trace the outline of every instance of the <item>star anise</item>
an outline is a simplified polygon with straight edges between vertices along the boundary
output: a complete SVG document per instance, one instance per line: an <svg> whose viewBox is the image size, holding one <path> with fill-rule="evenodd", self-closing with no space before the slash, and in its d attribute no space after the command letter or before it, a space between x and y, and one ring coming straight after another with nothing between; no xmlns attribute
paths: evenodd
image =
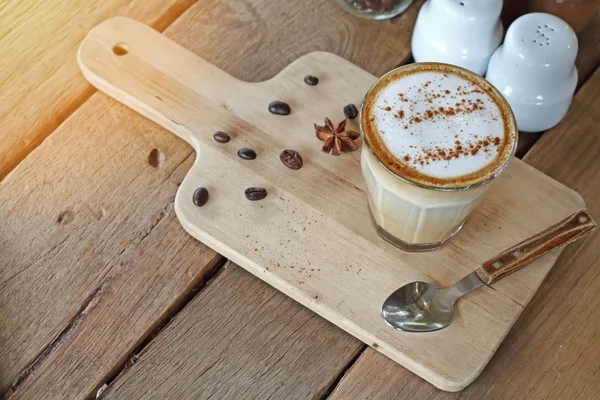
<svg viewBox="0 0 600 400"><path fill-rule="evenodd" d="M345 119L334 128L332 121L328 118L325 118L325 126L321 126L314 124L316 135L320 140L324 142L322 149L323 152L327 153L331 152L331 155L338 156L343 152L347 152L357 150L358 146L354 142L360 135L358 132L350 130L346 130L346 125L347 119Z"/></svg>

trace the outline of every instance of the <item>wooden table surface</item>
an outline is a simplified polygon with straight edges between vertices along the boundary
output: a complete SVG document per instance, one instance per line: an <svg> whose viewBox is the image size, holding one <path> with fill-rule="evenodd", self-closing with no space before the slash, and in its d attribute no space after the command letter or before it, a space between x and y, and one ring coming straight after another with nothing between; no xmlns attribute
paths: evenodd
<svg viewBox="0 0 600 400"><path fill-rule="evenodd" d="M183 141L92 88L79 73L74 53L87 31L102 20L121 14L144 21L214 64L242 79L257 81L271 77L301 54L316 50L333 51L376 75L410 60L410 36L420 1L401 17L385 22L362 21L343 12L330 1L314 0L281 3L264 0L127 0L43 2L8 0L0 4L0 179L0 380L0 398L31 399L94 399L100 388L105 399L297 398L366 399L600 399L600 267L600 232L567 248L482 375L462 393L443 393L251 275L187 235L172 212L176 189L193 163L195 153ZM592 214L600 218L600 70L600 16L580 34L580 87L565 120L543 135L523 134L519 152L528 163L582 194ZM163 165L152 162L156 149L166 157Z"/></svg>

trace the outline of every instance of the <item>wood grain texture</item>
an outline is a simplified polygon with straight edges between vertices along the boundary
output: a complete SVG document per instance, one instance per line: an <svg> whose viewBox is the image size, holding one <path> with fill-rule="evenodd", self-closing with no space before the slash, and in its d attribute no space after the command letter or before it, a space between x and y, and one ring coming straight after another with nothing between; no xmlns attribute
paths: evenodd
<svg viewBox="0 0 600 400"><path fill-rule="evenodd" d="M490 284L515 272L527 265L538 258L558 249L583 237L596 227L596 223L586 210L581 210L539 233L485 261L481 266L477 267L476 272L479 278L485 283Z"/></svg>
<svg viewBox="0 0 600 400"><path fill-rule="evenodd" d="M338 158L322 153L311 124L327 115L339 120L344 103L357 103L376 78L344 60L329 53L311 53L294 62L274 78L262 83L242 83L156 32L135 21L121 18L105 22L90 33L80 48L79 61L85 76L96 86L187 140L200 155L179 189L174 208L185 229L206 244L306 306L397 361L445 390L459 390L471 382L480 372L539 285L557 256L546 258L527 270L531 280L507 279L507 284L478 291L459 304L460 313L451 327L430 335L399 334L385 326L378 311L388 294L401 285L416 280L439 282L445 287L473 270L464 260L479 263L506 247L502 244L513 238L523 239L555 222L558 215L566 216L583 205L579 196L516 159L492 189L459 238L442 251L425 254L405 254L377 237L373 229L363 229L370 224L367 209L356 206L366 203L357 152ZM282 148L298 149L306 163L300 171L291 171L282 165L278 155ZM260 203L249 203L242 195L248 186L266 187L271 194ZM285 117L268 114L267 106L274 98L290 102L293 112ZM209 188L211 200L200 209L192 204L193 192L200 186ZM259 154L255 161L243 161L236 155L239 147L250 147ZM231 133L233 140L226 145L216 142L211 134L219 129ZM308 72L324 78L316 87L307 86L302 79ZM114 55L112 48L122 42L130 49L125 56ZM458 352L466 358L460 367L454 361ZM539 206L537 197L553 199ZM341 94L330 98L327 93Z"/></svg>
<svg viewBox="0 0 600 400"><path fill-rule="evenodd" d="M598 11L595 16L586 28L577 34L579 43L579 47L576 61L576 65L578 72L578 88L589 79L589 78L600 64L600 11Z"/></svg>
<svg viewBox="0 0 600 400"><path fill-rule="evenodd" d="M332 399L448 399L557 399L589 400L598 398L600 375L600 315L597 311L600 305L597 293L600 288L600 234L596 229L583 242L575 244L566 249L487 367L476 381L461 393L446 393L439 390L369 349L364 352L332 394ZM572 107L564 120L540 140L526 157L526 161L558 180L576 189L584 198L592 215L600 216L600 187L597 183L600 170L597 155L600 151L600 136L596 134L600 119L600 100L597 95L600 90L600 71L597 71L575 96Z"/></svg>
<svg viewBox="0 0 600 400"><path fill-rule="evenodd" d="M193 161L192 152L188 145L167 135L157 126L102 95L96 95L76 113L16 170L0 183L1 246L0 271L0 381L1 395L17 380L14 398L86 398L121 363L140 341L190 290L198 285L210 271L219 257L197 241L189 240L173 214L174 191ZM153 168L148 163L148 154L158 148L167 158L161 168ZM34 362L45 348L47 352Z"/></svg>
<svg viewBox="0 0 600 400"><path fill-rule="evenodd" d="M169 37L221 69L242 80L254 82L271 78L293 61L306 53L320 50L337 54L364 69L378 76L399 65L406 63L410 57L410 41L418 10L424 1L418 0L402 15L391 20L373 21L355 17L344 11L331 0L307 0L284 3L268 0L199 0L198 4L186 12L185 19L180 22L187 29L178 29Z"/></svg>
<svg viewBox="0 0 600 400"><path fill-rule="evenodd" d="M274 290L242 269L232 264L220 274L176 316L172 322L139 356L136 363L111 384L103 399L250 399L265 399L269 398L292 399L321 398L335 379L362 348L359 342L288 297Z"/></svg>
<svg viewBox="0 0 600 400"><path fill-rule="evenodd" d="M149 24L161 31L192 4L195 0L107 0L103 1L87 0L46 1L22 0L3 0L0 4L0 82L0 119L2 123L0 134L0 180L48 136L78 107L95 91L79 74L75 56L78 45L92 27L104 20L117 15L128 16Z"/></svg>

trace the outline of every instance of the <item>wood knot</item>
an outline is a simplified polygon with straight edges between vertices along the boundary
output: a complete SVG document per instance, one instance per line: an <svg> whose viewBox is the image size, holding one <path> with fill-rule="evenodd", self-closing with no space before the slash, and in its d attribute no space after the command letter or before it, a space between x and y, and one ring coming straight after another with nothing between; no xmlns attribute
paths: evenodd
<svg viewBox="0 0 600 400"><path fill-rule="evenodd" d="M148 164L154 168L159 168L163 166L166 160L166 157L164 153L158 149L153 149L150 153L148 157Z"/></svg>
<svg viewBox="0 0 600 400"><path fill-rule="evenodd" d="M70 223L73 219L74 217L74 213L71 209L68 209L63 211L58 215L57 222L59 225L66 225Z"/></svg>

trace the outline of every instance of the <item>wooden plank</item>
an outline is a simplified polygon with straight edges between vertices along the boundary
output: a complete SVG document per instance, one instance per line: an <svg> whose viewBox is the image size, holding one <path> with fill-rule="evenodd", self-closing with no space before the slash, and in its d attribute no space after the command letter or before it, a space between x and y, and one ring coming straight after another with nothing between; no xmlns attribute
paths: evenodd
<svg viewBox="0 0 600 400"><path fill-rule="evenodd" d="M600 233L597 229L585 241L566 250L552 270L538 292L488 366L475 382L458 395L440 392L424 381L370 351L364 352L333 393L332 399L357 398L370 398L370 394L376 394L375 398L448 399L541 399L596 399L598 384L599 334L600 314L596 312L600 304L597 294L600 289ZM600 170L597 155L600 151L600 136L595 133L600 122L600 100L597 95L600 90L600 71L596 71L592 78L579 91L565 120L559 127L550 131L539 141L525 158L527 162L578 191L585 199L592 215L600 216L600 187L597 183ZM381 377L376 380L371 371L381 371ZM387 382L383 387L378 384L383 381Z"/></svg>
<svg viewBox="0 0 600 400"><path fill-rule="evenodd" d="M165 37L138 22L123 18L107 21L93 30L83 43L78 56L85 76L99 88L187 140L200 155L178 191L175 208L183 227L196 238L332 322L383 352L439 387L453 391L462 389L478 375L534 293L557 257L556 253L504 280L470 295L469 300L458 304L459 312L450 328L427 335L402 334L391 330L381 319L379 309L390 292L408 282L418 280L438 282L444 287L461 279L482 262L584 206L577 194L515 159L464 228L463 233L442 251L425 254L405 254L378 237L373 229L364 229L371 224L357 152L336 158L320 152L320 143L314 136L312 124L327 115L339 121L343 104L357 103L376 78L339 57L323 52L311 53L295 61L270 81L255 84L238 81ZM299 149L306 165L296 173L284 167L279 160L280 150L287 148ZM272 116L266 107L274 98L291 102L293 111L288 117ZM271 194L260 203L248 202L242 194L248 186L266 187ZM210 189L211 200L200 209L192 203L193 192L202 185ZM247 145L258 152L256 161L241 160L236 151ZM226 145L216 142L211 134L219 129L230 132L234 138ZM315 88L304 83L303 78L309 72L323 79ZM120 42L129 48L127 55L116 56L112 46ZM454 362L457 352L464 358L460 366ZM539 197L553 199L540 205Z"/></svg>
<svg viewBox="0 0 600 400"><path fill-rule="evenodd" d="M171 324L155 338L139 356L135 364L116 379L105 392L104 399L210 399L269 398L296 399L319 398L323 396L336 377L362 348L360 343L331 324L242 269L232 264L219 275L175 317Z"/></svg>
<svg viewBox="0 0 600 400"><path fill-rule="evenodd" d="M75 54L78 45L89 30L102 21L116 15L129 16L163 30L196 0L127 0L41 2L30 0L11 0L0 5L0 119L3 123L0 139L0 180L36 147L94 92L81 76L76 65ZM407 60L410 53L410 38L418 6L414 6L402 17L386 22L366 21L347 14L331 1L307 0L289 6L266 0L239 1L201 0L185 18L186 29L174 30L172 34L175 39L242 79L263 80L273 75L290 62L308 51L325 50L335 52L357 63L367 70L380 74Z"/></svg>
<svg viewBox="0 0 600 400"><path fill-rule="evenodd" d="M2 126L0 133L0 181L95 91L81 76L76 63L76 49L89 29L106 19L118 15L128 16L145 22L160 30L167 26L192 4L194 0L110 0L103 1L87 0L46 1L24 0L3 0L0 5L0 83L0 119Z"/></svg>
<svg viewBox="0 0 600 400"><path fill-rule="evenodd" d="M337 54L375 75L379 76L397 66L406 63L410 57L410 40L417 14L423 0L418 0L402 15L391 20L375 21L354 17L337 6L334 1L307 0L284 3L270 0L203 0L187 12L181 26L185 25L186 29L176 29L169 37L216 66L242 80L254 82L271 78L293 61L306 53L321 50Z"/></svg>
<svg viewBox="0 0 600 400"><path fill-rule="evenodd" d="M88 102L0 185L2 189L0 210L4 223L0 236L3 252L0 262L0 314L6 326L0 331L0 359L10 361L0 363L0 393L6 391L24 370L24 376L13 396L28 398L41 397L51 387L56 397L85 398L119 369L125 358L159 321L171 315L168 304L177 305L204 276L212 261L204 249L175 223L160 233L176 243L185 243L178 266L161 265L156 272L157 284L148 290L148 297L158 296L155 302L127 303L131 292L136 292L133 282L126 286L109 285L100 298L110 297L111 301L100 301L92 313L82 313L108 277L118 272L133 277L145 277L151 267L173 254L169 244L147 235L156 222L174 218L170 207L176 187L192 164L194 156L188 146L122 106L98 96ZM378 25L348 18L344 12L328 3L322 6L315 1L294 4L311 5L321 10L305 22L306 31L299 29L282 39L279 30L266 29L266 23L253 9L262 9L261 2L244 3L244 13L238 14L240 3L208 2L198 2L166 32L201 53L206 45L212 61L226 60L232 72L251 80L261 80L269 77L263 69L251 68L246 59L259 65L275 59L285 59L287 53L265 44L255 57L236 59L235 54L253 55L253 42L234 40L240 32L221 31L216 18L198 26L210 6L217 10L221 21L235 17L227 26L234 27L238 22L248 29L262 25L261 35L268 44L278 39L288 47L303 44L304 48L295 47L296 52L302 53L318 47L335 50L374 70L382 63L390 67L408 54L408 38L367 50L364 40L347 40L343 46L318 32L317 26L326 22L339 35L359 36L369 40L410 31L410 24L415 15ZM47 123L48 132L71 112L65 112L59 117L44 117L46 111L53 115L76 84L72 79L77 41L70 41L70 49L57 48L42 60L60 62L57 74L47 76L46 93L63 93L62 97L53 96L40 107L28 107L30 119L19 121L11 134L35 132L26 122ZM41 66L26 64L33 69L28 75L18 74L4 83L16 86L14 79L26 79L24 92L38 101L44 96L32 89L42 84L46 76ZM74 5L57 9L80 25L63 27L75 35L74 29L82 26L78 41L94 22ZM133 1L122 12L140 18L159 11L147 2ZM148 166L147 158L154 147L166 155L166 162L159 170ZM110 0L94 7L95 22L112 16L107 10L117 3ZM27 13L34 7L31 1L27 10L18 8L21 18L34 26L47 9L42 7L39 15ZM2 8L3 15L15 19L13 32L17 32L16 5L27 5L16 1ZM166 280L187 269L189 276L179 277L172 283L181 285L170 294ZM229 33L226 50L220 54L213 38ZM137 254L126 267L119 265L128 247ZM275 18L276 10L268 7L270 18L284 28L286 19ZM17 154L23 142L10 144L11 151ZM50 352L35 363L34 359L45 350ZM165 28L162 21L153 25L159 29ZM32 38L28 42L43 46ZM28 104L23 94L21 104ZM4 114L3 121L13 121ZM40 48L41 59L46 49Z"/></svg>
<svg viewBox="0 0 600 400"><path fill-rule="evenodd" d="M157 126L101 95L96 95L0 184L0 212L3 222L0 233L2 253L0 273L0 360L0 387L4 393L17 380L16 398L22 393L24 398L86 398L156 324L181 302L188 292L199 285L220 257L184 233L173 212L174 191L195 158L188 145L167 135ZM167 158L159 169L149 165L148 158L153 149L159 149ZM47 352L34 362L45 348Z"/></svg>
<svg viewBox="0 0 600 400"><path fill-rule="evenodd" d="M576 61L576 65L578 72L578 87L585 83L600 64L600 12L599 10L588 26L578 33L579 47Z"/></svg>

